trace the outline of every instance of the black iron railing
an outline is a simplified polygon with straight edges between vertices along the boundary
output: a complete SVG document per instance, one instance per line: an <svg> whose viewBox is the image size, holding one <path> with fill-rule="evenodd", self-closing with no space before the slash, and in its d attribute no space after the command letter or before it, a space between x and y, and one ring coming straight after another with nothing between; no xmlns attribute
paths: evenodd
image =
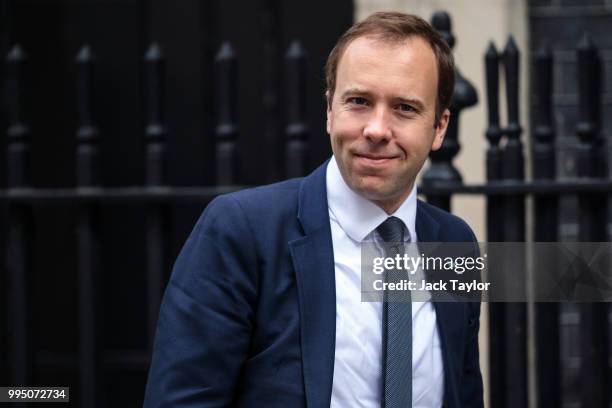
<svg viewBox="0 0 612 408"><path fill-rule="evenodd" d="M165 59L159 46L153 43L146 52L144 63L145 102L144 153L145 183L138 186L108 188L101 184L100 141L104 136L95 125L95 60L92 48L84 45L77 56L78 124L76 134L76 185L72 188L40 188L30 185L30 133L27 118L22 115L25 53L20 46L13 47L6 60L7 91L10 97L7 109L7 189L0 189L0 203L6 211L6 288L8 333L9 383L27 385L35 376L37 358L59 365L77 359L81 407L105 406L102 379L103 366L111 364L147 370L148 351L106 352L100 342L102 327L100 298L105 295L100 286L101 243L99 210L103 207L129 204L143 207L146 214L146 258L142 263L147 275L146 325L150 351L161 296L167 275L169 226L172 222L170 206L181 203L207 203L217 195L245 188L235 183L240 179L236 72L238 56L230 43L223 43L215 59L216 112L215 155L216 186L179 187L167 185L165 174L168 166L165 147L170 136L164 122ZM500 55L492 43L485 53L488 115L486 165L487 183L465 186L452 161L461 147L458 133L460 112L478 101L474 87L458 73L448 133L441 149L431 155L431 165L426 172L418 192L440 207L450 210L453 195L473 195L487 197L487 238L488 242L525 241L528 227L532 229L535 242L558 241L559 201L564 196L577 196L579 205L579 241L607 241L607 200L612 191L612 181L605 176L606 161L600 131L601 65L596 48L587 36L577 47L579 119L575 132L579 138L578 179L558 180L556 176L555 136L552 96L552 54L546 47L534 53L532 77L538 108L533 117L531 152L531 176L526 180L522 128L519 116L519 50L511 37ZM73 356L33 353L32 329L28 321L33 300L27 281L32 267L32 206L65 206L75 208L75 237L78 277L79 348ZM526 407L530 392L528 362L527 305L515 303L489 303L489 318L491 407ZM582 406L603 407L609 403L608 307L606 303L580 305ZM304 76L307 69L307 53L298 41L292 43L286 54L286 85L285 172L288 177L303 175L307 166L309 125L306 119ZM561 384L559 304L535 304L537 400L540 407L561 407L564 395ZM439 12L432 20L450 44L454 44L449 15ZM508 121L504 127L499 120L500 70L503 74ZM533 199L532 224L527 225L526 199ZM276 112L276 100L269 100L266 113ZM277 73L267 72L267 81L273 81ZM273 127L264 129L267 135L277 130Z"/></svg>

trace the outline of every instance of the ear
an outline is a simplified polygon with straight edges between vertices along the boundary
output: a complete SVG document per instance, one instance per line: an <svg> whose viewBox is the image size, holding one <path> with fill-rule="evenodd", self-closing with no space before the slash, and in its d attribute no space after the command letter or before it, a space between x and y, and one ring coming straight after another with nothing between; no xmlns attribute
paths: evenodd
<svg viewBox="0 0 612 408"><path fill-rule="evenodd" d="M434 135L434 139L432 143L431 150L436 151L441 147L447 130L450 117L450 111L446 108L440 117L440 118L434 129L435 134Z"/></svg>
<svg viewBox="0 0 612 408"><path fill-rule="evenodd" d="M326 129L328 134L331 134L331 119L332 121L331 114L331 108L332 102L330 99L330 92L328 89L325 93L325 98L327 107L326 112L326 119L327 117L326 125Z"/></svg>

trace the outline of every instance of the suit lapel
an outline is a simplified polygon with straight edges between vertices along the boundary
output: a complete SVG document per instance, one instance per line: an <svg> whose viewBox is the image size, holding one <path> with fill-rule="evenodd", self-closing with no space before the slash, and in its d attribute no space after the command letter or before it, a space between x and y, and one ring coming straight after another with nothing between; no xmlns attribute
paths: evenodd
<svg viewBox="0 0 612 408"><path fill-rule="evenodd" d="M298 218L304 230L304 236L289 243L290 251L296 276L301 327L300 333L302 352L304 385L308 407L330 407L334 365L336 309L334 261L325 182L327 163L326 162L302 181L298 198Z"/></svg>
<svg viewBox="0 0 612 408"><path fill-rule="evenodd" d="M464 315L464 304L450 301L436 301L434 296L433 303L436 313L437 325L440 339L444 369L444 378L445 388L444 397L445 405L449 407L454 407L457 400L457 391L453 373L455 372L454 361L451 357L451 352L452 346L459 340L450 338L450 333L456 332L457 326L466 321ZM418 200L417 205L416 228L417 235L419 242L440 242L440 225L424 208L422 203Z"/></svg>

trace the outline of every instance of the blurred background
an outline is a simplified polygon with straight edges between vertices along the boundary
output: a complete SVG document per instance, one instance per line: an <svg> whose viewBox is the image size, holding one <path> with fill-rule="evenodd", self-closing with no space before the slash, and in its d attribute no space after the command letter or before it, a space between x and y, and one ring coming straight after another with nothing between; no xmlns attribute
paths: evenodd
<svg viewBox="0 0 612 408"><path fill-rule="evenodd" d="M426 199L463 217L473 227L480 241L609 241L609 145L612 92L612 0L379 0L291 1L265 0L234 2L207 0L0 0L0 89L2 93L0 164L0 385L70 386L72 407L141 407L159 301L174 260L202 209L216 194L306 174L332 154L325 131L324 62L335 41L353 22L381 9L414 13L434 23L453 47L461 78L453 104L453 124L443 147L422 174L420 193ZM489 407L609 407L609 310L604 303L591 305L483 304L481 360Z"/></svg>

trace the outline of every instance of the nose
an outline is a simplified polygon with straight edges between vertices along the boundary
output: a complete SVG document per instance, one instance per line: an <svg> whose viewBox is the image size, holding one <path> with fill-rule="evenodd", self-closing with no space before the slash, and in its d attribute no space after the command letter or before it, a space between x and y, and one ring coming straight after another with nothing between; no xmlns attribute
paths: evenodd
<svg viewBox="0 0 612 408"><path fill-rule="evenodd" d="M363 131L365 137L372 143L379 143L387 140L391 138L392 134L389 114L384 107L379 107L373 111Z"/></svg>

